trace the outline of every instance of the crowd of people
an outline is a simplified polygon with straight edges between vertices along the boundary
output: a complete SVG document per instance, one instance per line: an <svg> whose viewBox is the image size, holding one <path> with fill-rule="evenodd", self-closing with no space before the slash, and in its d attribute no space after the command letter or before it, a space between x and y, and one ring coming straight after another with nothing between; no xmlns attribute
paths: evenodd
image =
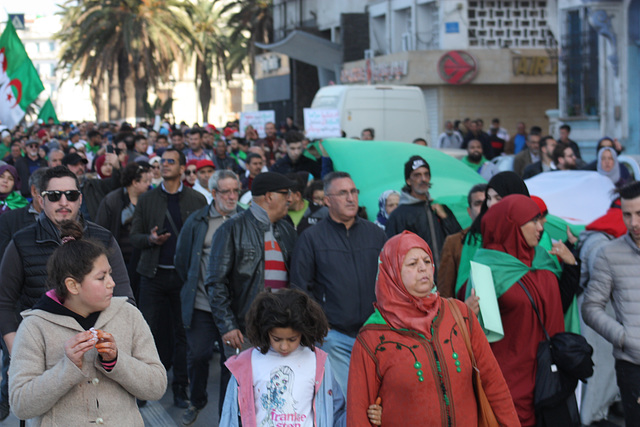
<svg viewBox="0 0 640 427"><path fill-rule="evenodd" d="M359 191L349 173L336 170L321 142L311 143L290 119L279 127L267 122L263 139L249 126L240 138L237 122L224 127L175 125L157 119L153 124L49 123L0 131L0 327L3 361L0 420L11 412L33 424L143 425L138 408L164 395L170 378L174 406L183 409L182 424L191 426L208 403L207 384L213 352L220 352L220 425L476 425L479 421L477 372L498 425L580 425L603 419L614 402L621 399L627 425L640 424L640 347L639 294L634 286L640 252L640 186L616 157L623 150L616 139L602 138L595 163L582 164L578 145L569 139L570 128L562 126L559 140L521 123L511 137L495 118L487 135L482 120L447 123L435 147L468 149L461 162L489 180L468 189L468 212L473 224L464 231L449 206L433 202L429 190L437 179L424 155L410 155L401 171L405 186L382 192L375 218L359 205ZM548 209L542 199L531 195L523 179L543 172L581 168L594 170L610 179L619 190L610 210L576 238L567 228L567 241L553 241L544 229ZM582 306L581 328L595 350L593 381L550 409L535 403L537 346L546 337L572 328L564 315ZM489 266L504 330L502 339L489 343L483 331L479 299L471 275L471 262ZM514 153L513 172L498 172L489 159ZM373 128L363 130L362 143L376 138ZM615 371L618 387L609 384Z"/></svg>

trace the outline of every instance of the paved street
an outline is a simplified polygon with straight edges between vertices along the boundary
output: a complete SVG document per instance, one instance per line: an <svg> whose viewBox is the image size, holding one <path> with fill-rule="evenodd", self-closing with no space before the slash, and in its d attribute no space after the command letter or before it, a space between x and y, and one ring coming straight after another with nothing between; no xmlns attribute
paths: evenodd
<svg viewBox="0 0 640 427"><path fill-rule="evenodd" d="M146 426L159 427L169 427L182 426L181 421L183 410L173 406L173 395L171 391L171 373L170 371L168 390L160 401L148 402L146 406L140 409ZM211 365L208 385L209 403L200 413L197 420L192 426L195 427L218 427L218 386L219 370L218 366L219 354L215 353ZM19 421L12 413L4 422L0 422L0 427L15 427L19 425Z"/></svg>

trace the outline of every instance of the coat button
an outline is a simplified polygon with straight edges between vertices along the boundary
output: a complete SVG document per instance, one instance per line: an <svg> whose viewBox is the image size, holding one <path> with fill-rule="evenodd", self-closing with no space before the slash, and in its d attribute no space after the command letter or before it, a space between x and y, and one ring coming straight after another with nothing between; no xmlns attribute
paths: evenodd
<svg viewBox="0 0 640 427"><path fill-rule="evenodd" d="M100 381L98 378L93 378L91 382L92 382L93 385L98 385Z"/></svg>
<svg viewBox="0 0 640 427"><path fill-rule="evenodd" d="M96 419L96 424L100 425L104 424L104 422L103 418L100 417Z"/></svg>

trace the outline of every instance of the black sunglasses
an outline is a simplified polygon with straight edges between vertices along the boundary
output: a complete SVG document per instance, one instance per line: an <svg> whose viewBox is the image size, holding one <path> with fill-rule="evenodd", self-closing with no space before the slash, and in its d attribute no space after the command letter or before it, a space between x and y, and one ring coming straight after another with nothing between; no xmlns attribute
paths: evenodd
<svg viewBox="0 0 640 427"><path fill-rule="evenodd" d="M42 197L47 197L50 202L56 202L60 200L63 194L69 202L74 202L78 200L81 194L80 190L68 190L64 191L54 190L50 190L46 191L42 191L41 194Z"/></svg>

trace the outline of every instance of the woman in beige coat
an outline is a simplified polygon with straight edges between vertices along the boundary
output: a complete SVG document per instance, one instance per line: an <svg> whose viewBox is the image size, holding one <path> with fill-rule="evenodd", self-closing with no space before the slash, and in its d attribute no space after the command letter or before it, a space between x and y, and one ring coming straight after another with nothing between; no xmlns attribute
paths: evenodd
<svg viewBox="0 0 640 427"><path fill-rule="evenodd" d="M83 425L144 426L143 421L136 404L136 398L144 400L158 400L163 396L167 385L166 372L159 359L150 330L139 311L123 298L112 298L113 282L105 249L95 243L81 239L83 230L77 222L65 221L62 226L63 245L54 252L48 263L48 278L53 288L32 309L22 313L24 320L18 330L13 349L9 391L11 408L17 417L28 420L28 425L41 426Z"/></svg>

